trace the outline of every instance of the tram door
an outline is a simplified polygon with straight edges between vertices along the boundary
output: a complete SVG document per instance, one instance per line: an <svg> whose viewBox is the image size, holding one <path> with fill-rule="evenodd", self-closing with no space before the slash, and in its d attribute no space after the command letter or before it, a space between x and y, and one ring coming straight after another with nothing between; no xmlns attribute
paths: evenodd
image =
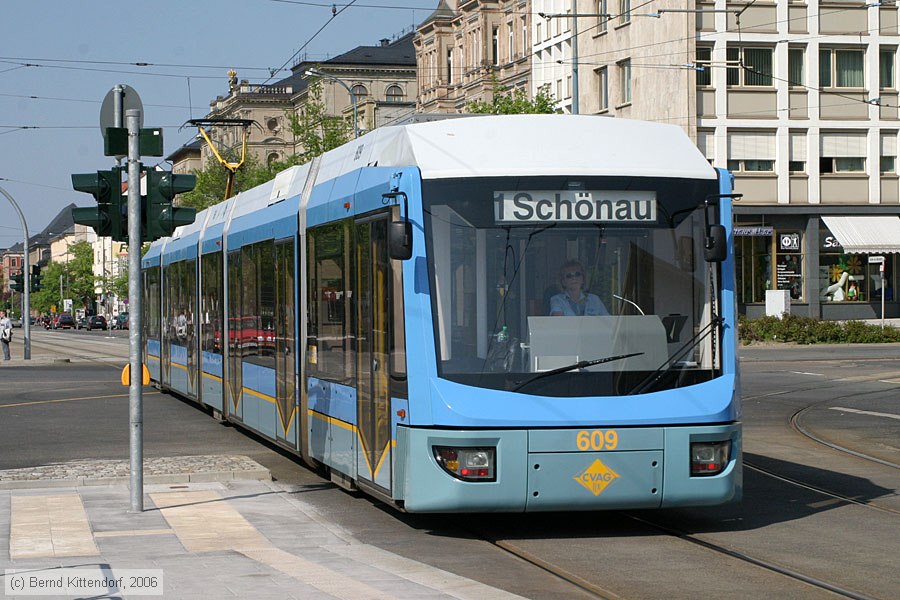
<svg viewBox="0 0 900 600"><path fill-rule="evenodd" d="M297 421L296 383L295 310L294 243L292 239L275 243L275 345L276 399L280 421L276 430L276 436L279 441L294 449L299 449L299 437Z"/></svg>
<svg viewBox="0 0 900 600"><path fill-rule="evenodd" d="M389 491L391 484L390 355L389 337L392 275L387 243L388 214L383 214L356 222L355 243L356 274L355 291L357 358L357 420L358 426L357 475L359 479Z"/></svg>

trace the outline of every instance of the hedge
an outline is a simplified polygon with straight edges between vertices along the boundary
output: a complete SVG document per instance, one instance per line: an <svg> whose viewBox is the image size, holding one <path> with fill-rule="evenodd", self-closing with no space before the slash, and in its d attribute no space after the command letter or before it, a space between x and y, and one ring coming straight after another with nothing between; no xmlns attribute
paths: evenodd
<svg viewBox="0 0 900 600"><path fill-rule="evenodd" d="M739 338L744 345L756 342L791 342L801 344L828 343L875 343L900 342L900 330L888 325L883 330L879 324L869 324L859 321L823 321L813 318L787 315L780 319L771 315L752 320L740 316L738 326Z"/></svg>

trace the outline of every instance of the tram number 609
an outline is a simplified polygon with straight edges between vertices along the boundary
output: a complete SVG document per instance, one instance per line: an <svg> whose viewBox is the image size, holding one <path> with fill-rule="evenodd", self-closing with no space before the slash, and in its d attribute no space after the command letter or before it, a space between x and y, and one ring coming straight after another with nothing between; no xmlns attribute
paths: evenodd
<svg viewBox="0 0 900 600"><path fill-rule="evenodd" d="M576 440L576 444L579 451L589 451L614 450L618 444L618 433L614 430L582 430L577 433Z"/></svg>

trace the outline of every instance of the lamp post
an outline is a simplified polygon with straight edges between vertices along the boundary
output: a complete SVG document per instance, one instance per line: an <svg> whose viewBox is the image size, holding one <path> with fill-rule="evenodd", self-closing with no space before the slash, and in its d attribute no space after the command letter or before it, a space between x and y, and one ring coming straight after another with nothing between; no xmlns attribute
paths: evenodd
<svg viewBox="0 0 900 600"><path fill-rule="evenodd" d="M337 83L346 89L351 98L353 114L353 124L354 138L359 138L358 119L358 108L356 95L346 83L340 79L334 76L315 68L309 68L304 73L302 77L305 78L312 76L328 79Z"/></svg>
<svg viewBox="0 0 900 600"><path fill-rule="evenodd" d="M15 210L21 222L23 230L23 291L22 324L24 332L24 360L31 360L30 319L30 288L31 282L30 278L29 237L27 223L23 214L15 200L7 191L0 187L0 193L7 198Z"/></svg>

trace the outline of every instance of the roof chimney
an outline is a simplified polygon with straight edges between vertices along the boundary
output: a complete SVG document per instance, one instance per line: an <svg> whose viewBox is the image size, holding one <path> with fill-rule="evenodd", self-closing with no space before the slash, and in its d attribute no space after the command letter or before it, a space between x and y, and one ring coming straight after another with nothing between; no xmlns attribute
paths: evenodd
<svg viewBox="0 0 900 600"><path fill-rule="evenodd" d="M380 40L380 43L381 47L385 47L389 46L390 42L391 41L387 38L384 38Z"/></svg>

